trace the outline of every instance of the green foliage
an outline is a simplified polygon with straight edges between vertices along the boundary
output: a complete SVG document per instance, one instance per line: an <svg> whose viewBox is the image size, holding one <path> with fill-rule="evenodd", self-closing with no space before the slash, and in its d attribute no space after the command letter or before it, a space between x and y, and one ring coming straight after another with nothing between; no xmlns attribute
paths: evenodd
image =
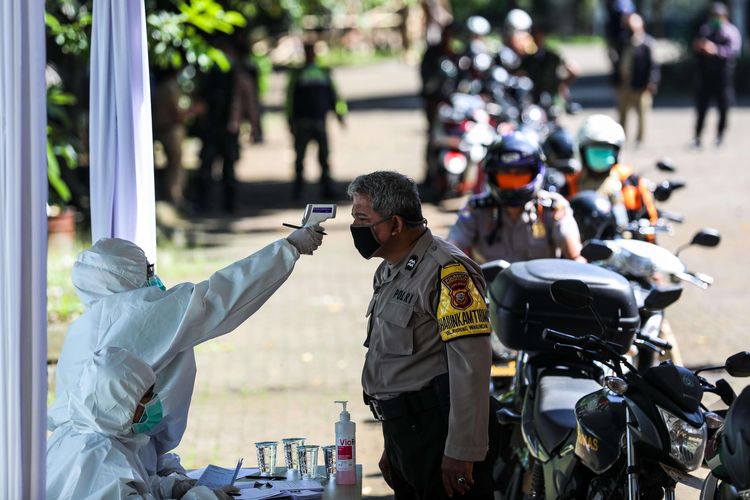
<svg viewBox="0 0 750 500"><path fill-rule="evenodd" d="M229 69L229 62L224 54L210 43L208 37L220 34L230 35L238 28L246 26L245 17L238 11L226 10L214 0L184 0L176 3L176 11L160 10L147 14L147 29L151 64L157 67L179 69L187 65L197 66L205 72L215 64L225 71Z"/></svg>
<svg viewBox="0 0 750 500"><path fill-rule="evenodd" d="M64 92L60 85L54 85L47 88L47 111L48 115L47 138L47 165L48 181L51 189L49 195L49 202L53 204L65 204L71 201L72 196L70 190L63 179L60 164L61 159L68 169L77 167L78 157L76 147L80 143L72 133L70 119L65 108L76 103L76 98L72 94Z"/></svg>

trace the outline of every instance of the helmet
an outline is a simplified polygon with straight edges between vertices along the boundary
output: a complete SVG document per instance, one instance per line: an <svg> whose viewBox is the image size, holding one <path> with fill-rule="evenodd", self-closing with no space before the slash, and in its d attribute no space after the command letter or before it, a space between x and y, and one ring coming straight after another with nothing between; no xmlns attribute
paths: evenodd
<svg viewBox="0 0 750 500"><path fill-rule="evenodd" d="M488 20L481 16L475 15L469 17L466 22L466 26L469 32L474 35L481 36L485 36L489 34L491 30L491 26Z"/></svg>
<svg viewBox="0 0 750 500"><path fill-rule="evenodd" d="M578 225L582 242L593 239L612 239L616 234L616 230L617 226L611 203L606 196L594 191L582 191L570 199L570 206L573 211L573 215Z"/></svg>
<svg viewBox="0 0 750 500"><path fill-rule="evenodd" d="M493 197L500 205L522 206L532 198L542 185L545 171L544 155L536 142L531 140L519 131L501 137L499 141L489 147L483 162L483 167L488 186Z"/></svg>
<svg viewBox="0 0 750 500"><path fill-rule="evenodd" d="M504 23L504 31L508 33L513 33L519 31L530 31L532 24L532 18L523 10L515 8L515 9L510 10L506 16Z"/></svg>
<svg viewBox="0 0 750 500"><path fill-rule="evenodd" d="M581 126L577 138L580 160L584 168L596 176L606 176L613 165L617 163L619 152L625 142L625 134L621 125L611 118L605 115L597 114L588 117Z"/></svg>
<svg viewBox="0 0 750 500"><path fill-rule="evenodd" d="M574 158L575 154L574 149L574 141L571 135L563 128L556 128L546 139L543 145L543 151L546 157L548 167L556 168L567 174L571 174L578 173L581 169L580 163Z"/></svg>
<svg viewBox="0 0 750 500"><path fill-rule="evenodd" d="M721 461L732 481L739 491L750 489L750 431L747 426L750 421L750 387L746 387L733 403L727 413L721 438L720 453Z"/></svg>

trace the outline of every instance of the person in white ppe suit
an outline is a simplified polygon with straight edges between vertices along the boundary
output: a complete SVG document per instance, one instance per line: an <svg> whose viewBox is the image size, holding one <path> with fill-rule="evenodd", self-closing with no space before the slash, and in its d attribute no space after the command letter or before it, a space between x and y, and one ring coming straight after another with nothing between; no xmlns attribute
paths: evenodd
<svg viewBox="0 0 750 500"><path fill-rule="evenodd" d="M141 432L158 422L162 415L159 398L153 391L155 376L148 364L124 348L108 347L96 352L83 367L80 381L68 400L72 419L57 428L47 442L47 498L59 500L130 499L145 499L152 500L172 498L191 499L215 499L224 495L223 491L213 492L204 486L194 488L194 481L175 473L168 477L149 476L138 455L138 449L149 442L149 437Z"/></svg>
<svg viewBox="0 0 750 500"><path fill-rule="evenodd" d="M312 254L322 242L322 231L307 227L300 229L210 276L208 280L196 284L184 282L166 291L157 276L149 274L150 267L142 249L127 240L103 238L77 257L72 274L73 283L86 311L70 326L57 366L55 402L48 411L48 430L53 431L73 418L68 402L82 375L83 367L95 351L108 346L122 347L134 353L151 366L156 375L156 392L161 393L165 418L149 434L150 442L140 450L148 474L166 475L173 471L184 472L177 455L170 453L179 443L185 430L196 373L193 348L203 342L232 331L262 306L290 275L300 254Z"/></svg>

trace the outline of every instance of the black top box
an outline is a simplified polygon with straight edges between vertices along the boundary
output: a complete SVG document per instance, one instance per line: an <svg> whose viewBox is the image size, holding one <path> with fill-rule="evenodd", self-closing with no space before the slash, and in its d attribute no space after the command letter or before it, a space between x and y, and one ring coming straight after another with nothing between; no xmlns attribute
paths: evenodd
<svg viewBox="0 0 750 500"><path fill-rule="evenodd" d="M553 344L542 339L543 328L550 328L577 336L593 334L620 345L623 354L629 349L640 323L636 300L629 282L619 274L594 265L559 259L540 259L515 263L498 275L489 286L490 316L493 328L505 346L512 349L528 351L553 351ZM593 305L607 328L604 333L590 309L573 309L554 303L550 291L550 284L561 279L581 280L587 284L593 297Z"/></svg>

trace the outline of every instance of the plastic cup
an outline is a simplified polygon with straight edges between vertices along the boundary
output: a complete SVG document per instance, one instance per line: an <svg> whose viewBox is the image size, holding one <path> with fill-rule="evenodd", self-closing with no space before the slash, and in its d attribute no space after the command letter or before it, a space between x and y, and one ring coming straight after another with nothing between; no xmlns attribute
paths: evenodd
<svg viewBox="0 0 750 500"><path fill-rule="evenodd" d="M285 463L288 470L299 470L299 463L298 450L300 446L304 445L305 438L286 438L282 440Z"/></svg>
<svg viewBox="0 0 750 500"><path fill-rule="evenodd" d="M319 445L301 445L298 450L299 464L299 469L303 480L304 479L310 479L315 477L316 473L318 458L318 453Z"/></svg>
<svg viewBox="0 0 750 500"><path fill-rule="evenodd" d="M334 445L323 446L324 464L325 464L326 476L329 478L333 476L336 472L337 449L338 448Z"/></svg>
<svg viewBox="0 0 750 500"><path fill-rule="evenodd" d="M275 472L277 449L277 441L264 441L255 443L257 452L259 472L261 476L272 476Z"/></svg>

